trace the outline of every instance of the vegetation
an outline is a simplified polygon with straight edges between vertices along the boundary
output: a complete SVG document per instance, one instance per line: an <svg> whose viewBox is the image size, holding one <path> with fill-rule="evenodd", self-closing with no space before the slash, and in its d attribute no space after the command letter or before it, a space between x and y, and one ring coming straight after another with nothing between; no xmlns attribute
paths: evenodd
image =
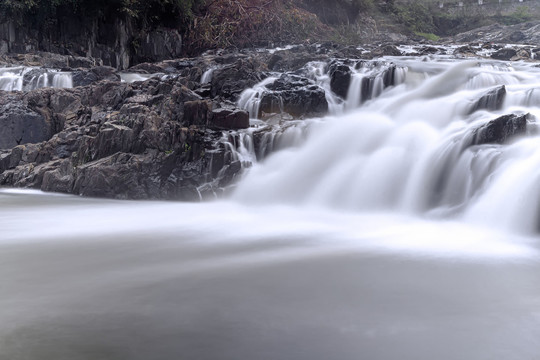
<svg viewBox="0 0 540 360"><path fill-rule="evenodd" d="M187 40L189 47L194 53L202 49L220 47L224 48L232 46L240 47L264 45L268 45L269 40L275 43L292 43L302 41L317 41L323 38L327 39L335 35L336 30L322 23L316 15L295 5L292 0L215 0L201 9L203 10L194 20L189 28Z"/></svg>
<svg viewBox="0 0 540 360"><path fill-rule="evenodd" d="M438 41L440 38L441 37L432 33L415 32L416 35L427 39L433 41Z"/></svg>
<svg viewBox="0 0 540 360"><path fill-rule="evenodd" d="M507 25L512 25L524 22L531 20L535 17L527 6L520 6L512 13L508 15L500 15L495 18L499 23Z"/></svg>
<svg viewBox="0 0 540 360"><path fill-rule="evenodd" d="M63 15L72 15L87 18L101 18L123 16L135 19L145 26L155 26L159 24L171 26L179 26L188 24L191 20L194 12L203 4L205 0L0 0L0 16L18 19L29 18L36 21L40 24L55 22Z"/></svg>
<svg viewBox="0 0 540 360"><path fill-rule="evenodd" d="M484 25L494 20L506 24L513 24L529 20L532 16L527 7L523 6L510 15L500 15L490 19L479 16L466 16L450 15L433 8L433 3L422 0L409 2L382 1L368 0L0 0L0 18L14 19L25 24L32 24L42 34L58 31L62 24L61 19L72 18L80 19L82 27L92 25L95 20L111 23L114 18L128 20L134 30L132 43L135 52L138 38L153 28L160 26L179 29L184 39L184 47L189 55L211 48L241 47L303 42L330 41L355 43L359 41L357 27L348 26L357 22L359 14L368 13L381 18L377 20L381 28L396 32L407 31L431 40Z"/></svg>
<svg viewBox="0 0 540 360"><path fill-rule="evenodd" d="M392 12L398 21L414 32L428 33L432 33L436 31L436 26L435 28L432 12L426 3L420 2L410 2L412 3L395 4L392 9Z"/></svg>

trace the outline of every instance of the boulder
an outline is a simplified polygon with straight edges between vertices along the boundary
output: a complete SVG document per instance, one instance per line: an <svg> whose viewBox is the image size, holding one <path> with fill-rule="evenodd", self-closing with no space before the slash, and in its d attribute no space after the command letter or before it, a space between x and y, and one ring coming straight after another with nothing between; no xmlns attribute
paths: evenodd
<svg viewBox="0 0 540 360"><path fill-rule="evenodd" d="M526 132L528 114L516 115L518 114L507 114L490 121L476 129L473 134L470 145L495 144L503 144L513 137L519 135L525 134Z"/></svg>
<svg viewBox="0 0 540 360"><path fill-rule="evenodd" d="M516 56L517 52L515 49L511 48L504 48L497 51L491 55L491 58L499 60L505 60L505 61L509 60L515 56Z"/></svg>
<svg viewBox="0 0 540 360"><path fill-rule="evenodd" d="M328 73L329 73L331 90L337 95L344 99L348 98L347 97L352 75L349 66L343 64L335 63L330 65Z"/></svg>
<svg viewBox="0 0 540 360"><path fill-rule="evenodd" d="M226 109L223 108L212 111L208 126L213 129L220 130L225 130L244 129L249 127L249 114L247 111L238 109Z"/></svg>
<svg viewBox="0 0 540 360"><path fill-rule="evenodd" d="M322 116L328 112L328 104L324 90L317 85L310 79L300 76L292 74L284 74L273 83L266 86L270 91L263 94L261 99L258 117L263 113L280 113L285 112L297 118L304 118L310 116Z"/></svg>
<svg viewBox="0 0 540 360"><path fill-rule="evenodd" d="M468 112L469 115L479 110L487 110L492 111L499 110L502 106L504 100L506 96L506 89L504 85L503 85L490 90L482 95L478 100L473 103Z"/></svg>

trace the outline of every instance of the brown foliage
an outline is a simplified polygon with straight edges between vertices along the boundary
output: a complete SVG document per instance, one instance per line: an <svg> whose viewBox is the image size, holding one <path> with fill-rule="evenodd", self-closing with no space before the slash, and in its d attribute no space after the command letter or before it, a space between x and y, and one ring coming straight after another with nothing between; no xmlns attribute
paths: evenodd
<svg viewBox="0 0 540 360"><path fill-rule="evenodd" d="M335 30L321 23L316 15L295 6L293 1L289 0L213 0L205 6L202 12L195 17L189 30L187 40L187 46L190 53L196 53L203 49L214 48L263 46L273 44L295 43L308 41L317 41L331 38L335 36Z"/></svg>

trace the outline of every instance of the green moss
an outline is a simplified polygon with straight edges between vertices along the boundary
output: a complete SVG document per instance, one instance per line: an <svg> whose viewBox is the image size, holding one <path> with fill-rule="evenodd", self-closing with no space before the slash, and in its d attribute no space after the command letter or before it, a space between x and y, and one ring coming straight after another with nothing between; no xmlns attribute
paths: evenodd
<svg viewBox="0 0 540 360"><path fill-rule="evenodd" d="M420 36L432 41L437 41L441 38L439 36L432 33L415 32L416 35Z"/></svg>

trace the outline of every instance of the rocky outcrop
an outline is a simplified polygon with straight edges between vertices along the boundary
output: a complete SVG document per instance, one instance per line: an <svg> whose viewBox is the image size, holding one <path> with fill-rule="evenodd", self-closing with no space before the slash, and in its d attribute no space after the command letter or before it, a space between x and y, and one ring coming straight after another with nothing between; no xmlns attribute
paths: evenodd
<svg viewBox="0 0 540 360"><path fill-rule="evenodd" d="M215 51L196 58L170 60L154 63L141 63L122 74L123 82L117 69L105 66L83 67L71 70L73 89L44 88L23 92L3 93L0 99L0 124L4 130L0 139L0 186L28 187L87 196L111 197L125 199L170 199L195 200L212 195L233 181L248 163L242 163L234 153L240 137L236 132L250 127L249 113L235 105L240 93L269 76L267 64L274 54L257 52ZM280 66L295 68L268 85L260 100L260 112L267 115L265 119L269 124L327 114L328 108L325 92L316 82L312 66L305 64L313 59L329 58L320 51L338 51L338 48L310 46L299 52L294 49L281 51L283 61ZM213 69L211 80L202 83L202 75L209 69ZM321 71L326 67L321 63L316 66Z"/></svg>
<svg viewBox="0 0 540 360"><path fill-rule="evenodd" d="M225 186L216 169L230 169L233 159L213 155L225 151L226 147L218 140L222 137L221 130L244 128L250 125L247 112L236 109L211 109L209 103L183 85L182 79L152 80L130 84L117 81L104 80L72 89L40 89L26 93L16 93L2 97L3 119L18 124L10 133L3 132L0 160L0 185L37 188L48 191L56 191L89 196L98 196L128 199L172 199L193 200L217 190L216 186ZM230 171L223 171L231 180L242 168L235 164ZM217 184L207 186L205 192L197 189L204 184L212 184L213 180Z"/></svg>

